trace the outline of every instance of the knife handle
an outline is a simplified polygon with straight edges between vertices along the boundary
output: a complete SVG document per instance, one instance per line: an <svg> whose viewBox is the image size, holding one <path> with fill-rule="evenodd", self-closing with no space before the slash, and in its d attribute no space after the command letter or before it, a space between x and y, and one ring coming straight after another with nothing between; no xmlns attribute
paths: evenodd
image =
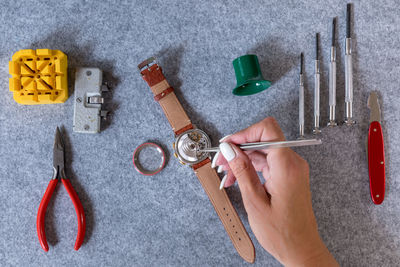
<svg viewBox="0 0 400 267"><path fill-rule="evenodd" d="M368 135L368 164L370 184L370 191L372 200L374 204L378 205L382 203L384 199L385 189L385 169L384 148L384 144L381 124L377 120L370 123Z"/></svg>

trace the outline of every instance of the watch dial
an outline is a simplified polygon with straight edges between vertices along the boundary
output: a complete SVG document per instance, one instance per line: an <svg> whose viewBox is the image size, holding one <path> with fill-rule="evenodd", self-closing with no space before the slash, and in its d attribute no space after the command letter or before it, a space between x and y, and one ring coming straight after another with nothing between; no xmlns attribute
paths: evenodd
<svg viewBox="0 0 400 267"><path fill-rule="evenodd" d="M197 129L193 129L185 132L178 136L176 140L175 145L176 151L179 158L181 160L185 163L191 164L195 164L207 158L209 153L205 152L198 151L205 148L211 147L211 142L209 138L206 133L201 130Z"/></svg>

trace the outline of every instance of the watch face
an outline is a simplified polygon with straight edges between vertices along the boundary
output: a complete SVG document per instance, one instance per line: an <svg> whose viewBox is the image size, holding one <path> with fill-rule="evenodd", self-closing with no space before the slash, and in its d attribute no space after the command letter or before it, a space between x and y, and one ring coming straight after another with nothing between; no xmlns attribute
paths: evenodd
<svg viewBox="0 0 400 267"><path fill-rule="evenodd" d="M176 138L175 145L176 154L180 160L184 163L190 164L190 165L198 163L207 158L209 154L208 152L201 152L198 150L211 147L211 143L210 139L204 131L197 129L193 129L185 132L181 134Z"/></svg>

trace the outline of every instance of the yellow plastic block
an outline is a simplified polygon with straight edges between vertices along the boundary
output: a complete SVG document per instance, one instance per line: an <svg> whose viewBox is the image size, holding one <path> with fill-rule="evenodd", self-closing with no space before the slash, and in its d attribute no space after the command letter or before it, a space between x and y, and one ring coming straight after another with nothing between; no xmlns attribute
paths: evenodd
<svg viewBox="0 0 400 267"><path fill-rule="evenodd" d="M61 50L39 49L35 50L27 49L16 52L12 57L12 61L9 62L9 72L12 77L9 80L9 88L13 93L14 99L17 103L27 105L63 103L67 100L68 96L67 69L67 57Z"/></svg>

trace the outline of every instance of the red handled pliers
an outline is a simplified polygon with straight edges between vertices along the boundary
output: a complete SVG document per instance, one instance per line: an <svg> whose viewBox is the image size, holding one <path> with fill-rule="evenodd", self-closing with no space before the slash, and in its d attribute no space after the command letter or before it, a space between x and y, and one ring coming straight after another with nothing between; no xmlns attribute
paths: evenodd
<svg viewBox="0 0 400 267"><path fill-rule="evenodd" d="M53 169L54 167L53 177L48 185L39 207L37 218L37 231L39 240L42 248L47 252L49 249L48 244L46 239L45 228L45 216L47 207L58 182L59 177L60 178L70 197L73 203L77 215L78 227L78 231L74 249L77 250L81 247L84 239L86 227L86 222L83 208L81 202L71 184L69 180L65 177L64 162L64 145L59 128L57 126L54 145L53 152Z"/></svg>

